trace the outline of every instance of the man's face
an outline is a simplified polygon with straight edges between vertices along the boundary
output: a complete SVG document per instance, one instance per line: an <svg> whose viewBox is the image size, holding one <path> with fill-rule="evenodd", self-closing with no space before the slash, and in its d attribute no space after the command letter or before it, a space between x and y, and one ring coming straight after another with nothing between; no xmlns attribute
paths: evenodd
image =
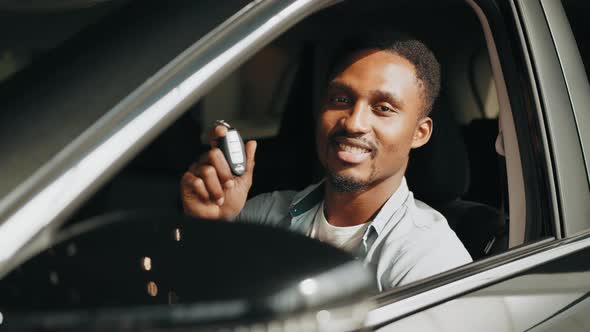
<svg viewBox="0 0 590 332"><path fill-rule="evenodd" d="M424 105L421 88L415 74L415 68L408 60L392 52L377 50L367 50L356 54L345 68L330 82L324 98L316 132L316 141L320 160L337 190L353 192L365 190L385 181L400 180L405 171L410 149L421 146L427 142L430 136L432 125L430 118L421 115Z"/></svg>

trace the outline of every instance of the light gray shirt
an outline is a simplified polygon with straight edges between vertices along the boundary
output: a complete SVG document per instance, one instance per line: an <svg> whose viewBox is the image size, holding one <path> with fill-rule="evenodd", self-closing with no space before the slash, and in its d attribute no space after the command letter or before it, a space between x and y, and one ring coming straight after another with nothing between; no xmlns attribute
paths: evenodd
<svg viewBox="0 0 590 332"><path fill-rule="evenodd" d="M404 178L399 188L386 202L367 228L355 253L358 257L364 257L364 262L375 267L377 280L380 290L388 289L406 284L469 263L472 259L462 243L450 228L444 216L426 204L414 198L408 187ZM237 220L258 223L286 228L310 236L314 220L323 199L323 182L306 187L302 192L288 191L277 191L259 195L247 201Z"/></svg>

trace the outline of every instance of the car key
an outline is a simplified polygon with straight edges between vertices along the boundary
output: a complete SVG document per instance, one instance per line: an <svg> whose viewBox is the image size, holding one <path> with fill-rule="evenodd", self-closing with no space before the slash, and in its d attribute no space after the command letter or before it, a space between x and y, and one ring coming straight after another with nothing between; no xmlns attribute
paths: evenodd
<svg viewBox="0 0 590 332"><path fill-rule="evenodd" d="M217 146L221 149L230 168L232 173L237 176L240 176L244 174L246 169L246 160L245 147L242 139L238 131L223 120L217 120L214 125L222 125L228 128L227 134L223 137L217 139Z"/></svg>

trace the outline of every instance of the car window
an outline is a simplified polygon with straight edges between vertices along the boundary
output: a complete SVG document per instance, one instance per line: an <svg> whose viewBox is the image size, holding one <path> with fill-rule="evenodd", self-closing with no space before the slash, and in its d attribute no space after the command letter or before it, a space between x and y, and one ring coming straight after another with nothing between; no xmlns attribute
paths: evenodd
<svg viewBox="0 0 590 332"><path fill-rule="evenodd" d="M218 85L202 99L202 106L198 115L200 122L204 124L211 125L216 119L224 119L233 126L240 129L240 133L244 139L275 137L279 131L281 115L284 110L288 92L291 88L297 65L299 51L295 49L290 49L274 44L263 49ZM201 134L201 144L208 144L207 130Z"/></svg>
<svg viewBox="0 0 590 332"><path fill-rule="evenodd" d="M280 190L301 190L323 178L323 171L317 156L314 134L316 113L325 88L325 75L339 43L332 34L340 30L342 39L353 34L355 30L342 26L339 17L353 16L360 7L358 2L343 4L311 16L262 49L215 87L143 151L72 218L71 222L109 211L147 208L179 209L181 205L178 189L180 175L209 148L206 138L213 120L223 119L238 129L246 140L253 138L258 142L253 182L249 197ZM454 25L435 31L412 24L410 19L393 26L420 37L431 46L443 67L442 92L431 114L436 127L431 140L425 147L412 152L410 165L406 175L409 187L415 197L441 212L474 259L478 260L508 250L507 216L509 212L504 202L507 198L502 182L502 158L497 153L494 146L498 130L497 115L499 108L483 34L476 17L466 4L459 2L433 7L422 4L406 9L409 17L427 14L433 20L441 19L437 13L443 11L453 18ZM377 7L365 9L366 15L381 10ZM478 224L471 223L472 217L482 221ZM448 38L458 34L463 37L457 39Z"/></svg>

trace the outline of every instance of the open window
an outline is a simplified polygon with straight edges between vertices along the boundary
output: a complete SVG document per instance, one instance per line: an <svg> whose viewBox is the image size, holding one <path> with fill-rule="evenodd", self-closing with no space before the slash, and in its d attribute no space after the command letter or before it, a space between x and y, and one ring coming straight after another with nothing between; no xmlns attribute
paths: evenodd
<svg viewBox="0 0 590 332"><path fill-rule="evenodd" d="M500 110L504 109L505 118L511 117L511 105L507 95L501 103L495 81L505 84L500 72L492 70L489 45L478 17L468 3L461 1L438 4L431 1L365 4L352 1L333 6L307 18L269 44L221 81L134 160L106 191L106 209L138 207L150 200L152 207L178 208L179 202L173 194L176 189L176 178L196 156L208 149L205 137L213 120L223 118L240 129L245 137L259 139L259 144L252 196L265 192L285 189L298 190L322 178L322 172L317 160L313 138L314 124L313 114L321 97L325 72L338 43L357 30L346 22L357 21L363 26L373 25L374 21L385 22L389 11L403 12L402 18L384 26L409 33L425 41L434 51L442 65L443 74L442 91L432 114L436 128L432 140L423 148L413 151L407 175L409 185L415 196L442 212L476 260L553 234L544 224L548 222L546 217L539 218L530 213L539 231L525 240L525 231L527 220L524 178L519 153L519 144L514 126L507 120L504 140L497 140ZM498 148L502 154L511 153L511 182L506 173L506 158L498 153ZM143 196L132 194L139 188ZM521 137L528 137L523 126ZM510 210L510 195L515 206ZM162 188L155 184L162 178ZM201 137L200 146L194 140ZM535 176L527 180L536 183Z"/></svg>
<svg viewBox="0 0 590 332"><path fill-rule="evenodd" d="M323 176L315 156L313 137L313 113L318 104L323 88L323 78L337 43L357 30L347 22L356 21L363 25L374 25L374 21L386 22L390 11L405 13L394 23L382 25L412 34L423 40L432 48L442 64L443 72L442 92L432 115L435 121L435 129L432 141L421 149L413 151L407 176L410 188L417 197L443 213L475 259L481 259L508 249L555 235L545 170L543 151L536 148L540 139L536 110L528 106L530 95L519 96L514 92L523 88L509 69L518 58L503 60L498 54L495 36L481 24L488 18L471 7L469 2L455 1L439 4L431 1L363 4L353 1L333 6L309 17L271 42L218 84L172 127L143 152L127 169L131 173L158 165L175 165L175 173L181 172L189 159L208 149L204 137L213 119L223 118L242 130L246 138L256 138L260 142L252 196L267 191L286 189L299 190ZM137 185L150 186L149 182L139 177L125 189L110 190L127 198ZM192 128L191 137L178 135L182 128ZM195 136L201 137L201 146L196 148L190 143ZM180 162L180 151L191 151ZM164 139L168 136L177 135L176 141ZM146 187L145 195L153 191ZM125 202L118 197L112 201ZM168 146L178 147L173 152Z"/></svg>

